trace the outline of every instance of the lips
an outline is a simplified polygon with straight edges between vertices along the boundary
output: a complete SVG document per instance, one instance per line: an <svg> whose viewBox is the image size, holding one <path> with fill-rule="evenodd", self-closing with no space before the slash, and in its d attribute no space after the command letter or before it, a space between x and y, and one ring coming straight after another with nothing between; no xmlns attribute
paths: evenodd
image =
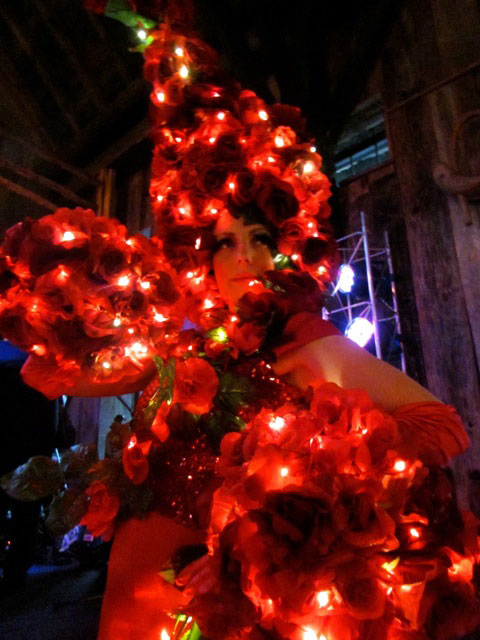
<svg viewBox="0 0 480 640"><path fill-rule="evenodd" d="M231 281L238 282L256 280L257 278L258 277L253 274L249 273L242 273L230 279L233 280Z"/></svg>

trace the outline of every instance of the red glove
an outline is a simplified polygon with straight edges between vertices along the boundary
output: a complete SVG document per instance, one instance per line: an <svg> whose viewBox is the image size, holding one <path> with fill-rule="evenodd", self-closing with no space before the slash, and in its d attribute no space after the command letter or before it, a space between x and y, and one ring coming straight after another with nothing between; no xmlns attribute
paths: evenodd
<svg viewBox="0 0 480 640"><path fill-rule="evenodd" d="M453 457L465 451L470 443L461 419L454 407L438 402L415 402L397 407L392 413L393 418L397 421L400 433L404 441L409 444L422 462L428 465L444 465Z"/></svg>

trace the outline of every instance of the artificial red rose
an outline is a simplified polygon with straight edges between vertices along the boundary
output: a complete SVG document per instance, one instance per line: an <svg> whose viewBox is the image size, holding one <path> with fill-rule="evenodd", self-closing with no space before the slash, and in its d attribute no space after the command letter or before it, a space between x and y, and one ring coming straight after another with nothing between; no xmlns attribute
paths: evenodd
<svg viewBox="0 0 480 640"><path fill-rule="evenodd" d="M114 521L120 506L120 499L114 494L110 493L106 486L103 482L96 481L86 489L85 494L90 498L88 510L82 518L80 524L85 525L92 534L96 537L101 536L106 540L110 539L113 535Z"/></svg>
<svg viewBox="0 0 480 640"><path fill-rule="evenodd" d="M75 361L71 360L57 359L53 356L40 357L32 354L26 361L21 370L21 374L25 383L41 392L48 398L52 400L62 395L67 394L71 388L78 382L81 377L81 368Z"/></svg>
<svg viewBox="0 0 480 640"><path fill-rule="evenodd" d="M299 203L296 197L294 189L291 184L280 179L267 172L263 172L259 179L259 186L256 195L256 202L259 207L267 219L276 226L278 226L287 219L297 215L299 208Z"/></svg>
<svg viewBox="0 0 480 640"><path fill-rule="evenodd" d="M206 166L201 173L199 179L199 187L204 191L210 195L214 195L221 196L223 192L225 183L228 176L228 170L225 164L212 163Z"/></svg>
<svg viewBox="0 0 480 640"><path fill-rule="evenodd" d="M207 357L214 359L218 358L223 352L227 352L236 357L232 349L232 345L222 342L216 341L211 339L207 339L204 345L204 349Z"/></svg>
<svg viewBox="0 0 480 640"><path fill-rule="evenodd" d="M3 254L10 257L15 262L19 256L22 244L24 240L30 232L32 224L32 220L28 218L24 221L16 224L6 230L1 248Z"/></svg>
<svg viewBox="0 0 480 640"><path fill-rule="evenodd" d="M399 442L399 435L397 425L394 419L379 410L374 409L368 413L365 419L366 428L368 429L368 433L366 441L372 460L373 465L381 464L384 460L386 455L389 450L394 450Z"/></svg>
<svg viewBox="0 0 480 640"><path fill-rule="evenodd" d="M308 226L308 220L297 218L291 218L284 221L281 225L279 231L278 249L280 253L290 256L293 253L300 253L309 231Z"/></svg>
<svg viewBox="0 0 480 640"><path fill-rule="evenodd" d="M394 537L395 527L395 521L380 507L375 502L380 498L382 491L382 483L367 483L351 482L347 477L344 482L344 486L340 492L338 498L339 502L345 510L347 515L347 521L342 535L346 542L356 547L368 547L380 544L394 548L399 545Z"/></svg>
<svg viewBox="0 0 480 640"><path fill-rule="evenodd" d="M151 445L151 441L138 443L135 436L132 436L128 444L124 448L122 454L122 463L125 474L131 480L133 484L138 485L145 481L149 472L149 464L146 455Z"/></svg>
<svg viewBox="0 0 480 640"><path fill-rule="evenodd" d="M114 218L109 218L94 215L93 217L88 218L88 227L92 236L95 234L107 235L113 238L126 240L127 232L126 227ZM85 211L82 215L79 210L78 215L85 218Z"/></svg>
<svg viewBox="0 0 480 640"><path fill-rule="evenodd" d="M270 107L270 114L273 125L277 127L282 126L290 127L297 135L303 138L306 133L306 119L302 116L301 111L298 107L282 104L275 104Z"/></svg>
<svg viewBox="0 0 480 640"><path fill-rule="evenodd" d="M184 270L194 270L199 267L203 266L210 256L210 251L212 238L212 234L208 234L202 229L196 227L184 225L186 226L174 226L169 229L164 238L164 250L165 256L170 265L178 272ZM196 244L198 237L201 240L199 249L196 249Z"/></svg>
<svg viewBox="0 0 480 640"><path fill-rule="evenodd" d="M316 278L306 272L301 272L285 269L276 271L268 271L264 274L267 280L278 289L282 290L281 297L278 292L276 295L276 307L286 315L290 316L302 312L320 312L323 306L324 298L323 293Z"/></svg>
<svg viewBox="0 0 480 640"><path fill-rule="evenodd" d="M6 339L10 341L21 349L28 351L39 338L38 334L27 318L28 305L26 307L24 299L16 302L11 305L0 308L0 334Z"/></svg>
<svg viewBox="0 0 480 640"><path fill-rule="evenodd" d="M241 317L251 322L261 325L267 325L270 320L272 315L276 310L277 297L274 291L264 289L259 293L247 292L238 300L238 312Z"/></svg>
<svg viewBox="0 0 480 640"><path fill-rule="evenodd" d="M235 188L231 195L232 200L235 205L241 207L253 201L255 197L256 191L258 186L256 174L252 171L248 169L243 169L236 174L235 181Z"/></svg>
<svg viewBox="0 0 480 640"><path fill-rule="evenodd" d="M475 631L480 626L480 604L471 585L462 580L451 582L445 577L431 581L427 583L420 605L419 619L420 625L424 627L428 637L437 640L449 640L462 637Z"/></svg>
<svg viewBox="0 0 480 640"><path fill-rule="evenodd" d="M55 328L51 332L49 336L51 345L56 353L60 354L67 360L71 359L83 364L85 357L90 355L111 344L113 329L102 327L106 321L104 314L100 313L98 317L87 318L87 323L83 318L77 317L69 319L58 318L55 323Z"/></svg>
<svg viewBox="0 0 480 640"><path fill-rule="evenodd" d="M213 154L216 161L221 164L227 164L231 166L241 165L244 154L243 148L238 139L238 134L232 132L230 133L223 133L217 138L214 149Z"/></svg>
<svg viewBox="0 0 480 640"><path fill-rule="evenodd" d="M151 425L151 431L161 442L165 442L168 438L170 434L169 428L166 422L166 416L168 412L169 408L166 402L163 402L158 409Z"/></svg>
<svg viewBox="0 0 480 640"><path fill-rule="evenodd" d="M318 154L311 152L311 146L308 142L301 144L296 144L284 146L277 151L284 160L286 164L292 164L297 167L301 168L306 161L310 161L315 167L315 173L319 170L321 163L321 158ZM308 174L307 182L302 181L302 186L305 187L309 186L312 179L312 173Z"/></svg>
<svg viewBox="0 0 480 640"><path fill-rule="evenodd" d="M425 471L427 477L422 477L422 481L419 485L416 481L410 490L405 512L415 512L427 517L429 521L434 525L451 523L459 520L459 514L456 502L454 488L444 469L437 467L432 467Z"/></svg>
<svg viewBox="0 0 480 640"><path fill-rule="evenodd" d="M128 268L129 260L129 256L127 252L128 247L122 242L121 244L110 239L106 240L99 237L94 237L91 243L91 253L92 271L106 282L110 282L118 277Z"/></svg>
<svg viewBox="0 0 480 640"><path fill-rule="evenodd" d="M195 618L203 633L213 640L223 640L227 638L239 638L238 634L245 627L249 628L258 621L260 612L243 592L240 583L241 567L239 561L232 555L236 527L226 526L219 537L219 546L213 556L209 555L203 556L186 567L177 580L177 584L184 586L183 593L191 598L187 608L188 614Z"/></svg>
<svg viewBox="0 0 480 640"><path fill-rule="evenodd" d="M229 332L229 337L235 346L237 348L246 355L250 355L259 349L266 336L266 327L257 324L252 322L248 322L240 324L237 323L233 324Z"/></svg>
<svg viewBox="0 0 480 640"><path fill-rule="evenodd" d="M265 104L252 90L242 90L240 95L239 95L237 104L239 112L240 120L246 125L264 124L264 121L260 119L259 112L263 110L266 111Z"/></svg>
<svg viewBox="0 0 480 640"><path fill-rule="evenodd" d="M151 301L156 304L166 305L170 305L176 302L180 296L180 294L171 275L165 271L157 271L148 278L148 282L150 283Z"/></svg>
<svg viewBox="0 0 480 640"><path fill-rule="evenodd" d="M242 450L243 438L241 434L236 432L232 432L226 434L222 439L220 446L220 450L221 454L218 460L216 469L218 474L223 477L226 477L237 474L244 461L243 451Z"/></svg>
<svg viewBox="0 0 480 640"><path fill-rule="evenodd" d="M257 532L251 540L251 546L242 550L248 560L256 564L263 555L260 565L263 569L262 584L266 590L279 588L270 581L269 574L274 570L291 569L295 571L312 571L314 559L319 561L331 548L343 526L344 513L325 493L317 488L308 489L292 487L288 489L267 492L263 508L250 511L247 518L256 524ZM275 597L272 593L269 597Z"/></svg>
<svg viewBox="0 0 480 640"><path fill-rule="evenodd" d="M31 233L34 241L51 243L55 245L61 244L65 248L70 249L77 248L86 244L91 234L91 225L95 218L95 214L91 209L86 210L78 207L74 209L60 208L54 213L43 217L37 220L32 224ZM67 231L73 232L73 238L64 239L64 233Z"/></svg>
<svg viewBox="0 0 480 640"><path fill-rule="evenodd" d="M304 244L301 254L302 261L305 265L312 266L316 266L323 260L332 254L333 244L329 239L318 237L309 237Z"/></svg>
<svg viewBox="0 0 480 640"><path fill-rule="evenodd" d="M193 357L177 363L175 373L173 403L177 402L181 404L186 411L196 414L203 414L208 413L212 406L212 402L217 392L219 383L218 377L213 367L207 362L200 358Z"/></svg>
<svg viewBox="0 0 480 640"><path fill-rule="evenodd" d="M374 619L379 618L383 615L385 608L385 593L379 582L372 574L372 570L367 564L359 558L352 558L351 562L337 568L337 574L335 580L335 585L340 593L344 603L353 617L359 619Z"/></svg>

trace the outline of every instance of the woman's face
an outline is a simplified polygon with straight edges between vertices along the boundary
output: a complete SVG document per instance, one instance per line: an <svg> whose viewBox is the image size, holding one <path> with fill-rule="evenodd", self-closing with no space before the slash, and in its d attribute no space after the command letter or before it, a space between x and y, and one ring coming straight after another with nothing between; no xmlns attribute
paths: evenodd
<svg viewBox="0 0 480 640"><path fill-rule="evenodd" d="M216 224L214 232L216 240L216 248L213 258L213 267L216 280L220 293L227 303L230 310L234 311L241 296L250 291L259 291L264 287L254 280L269 270L274 269L274 262L270 248L273 244L273 240L265 227L259 223L245 225L242 218L238 219L232 217L227 211L223 211Z"/></svg>

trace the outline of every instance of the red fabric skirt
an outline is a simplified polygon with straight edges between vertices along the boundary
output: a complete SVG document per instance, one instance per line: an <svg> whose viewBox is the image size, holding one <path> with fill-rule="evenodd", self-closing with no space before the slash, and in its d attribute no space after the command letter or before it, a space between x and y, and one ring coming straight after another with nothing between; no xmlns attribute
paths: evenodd
<svg viewBox="0 0 480 640"><path fill-rule="evenodd" d="M202 543L204 539L202 532L188 528L156 513L152 513L145 519L133 518L121 524L116 531L109 562L107 584L102 608L98 640L160 640L162 628L171 633L174 621L165 615L164 610L175 610L182 602L182 594L161 576L160 572L175 551L182 546Z"/></svg>

